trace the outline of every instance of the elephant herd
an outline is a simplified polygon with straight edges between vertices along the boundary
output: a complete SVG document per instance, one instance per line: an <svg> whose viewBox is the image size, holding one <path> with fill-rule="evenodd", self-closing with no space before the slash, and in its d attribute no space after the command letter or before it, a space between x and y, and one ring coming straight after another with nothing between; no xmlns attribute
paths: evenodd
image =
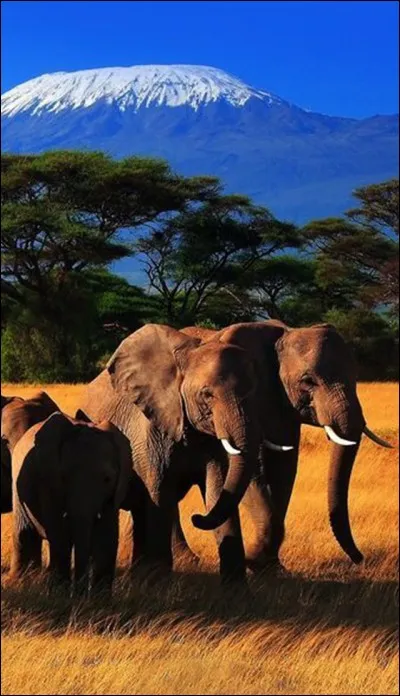
<svg viewBox="0 0 400 696"><path fill-rule="evenodd" d="M1 439L1 512L13 512L13 574L19 576L29 567L40 567L42 540L48 539L50 552L49 576L53 584L70 587L72 549L74 553L74 592L111 592L117 553L119 508L131 511L133 522L132 569L141 564L161 575L171 570L176 549L191 555L180 524L178 503L194 484L200 487L207 513L193 515L192 524L200 530L213 530L217 543L222 581L246 583L246 567L255 572L280 568L279 553L284 536L285 518L296 475L301 423L324 428L332 446L328 487L329 521L338 543L355 564L363 558L352 537L348 508L348 491L352 469L363 432L380 446L391 446L367 428L356 392L356 369L348 347L332 325L324 324L294 329L277 320L234 324L218 331L195 327L179 330L163 325L147 324L123 340L102 372L88 386L74 419L63 413L44 391L29 399L2 396ZM242 501L256 529L256 542L245 556L238 507Z"/></svg>

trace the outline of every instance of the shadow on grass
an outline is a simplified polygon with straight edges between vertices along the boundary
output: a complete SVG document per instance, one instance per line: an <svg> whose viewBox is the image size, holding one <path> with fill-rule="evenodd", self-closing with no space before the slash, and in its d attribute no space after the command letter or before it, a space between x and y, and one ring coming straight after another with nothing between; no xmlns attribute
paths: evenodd
<svg viewBox="0 0 400 696"><path fill-rule="evenodd" d="M217 574L198 571L192 572L174 572L170 578L153 583L140 572L131 577L128 571L120 570L116 578L113 599L103 603L99 600L75 601L63 595L47 597L43 573L37 574L16 583L7 578L2 589L2 630L8 634L18 630L61 633L86 631L130 635L143 631L157 635L164 629L171 631L193 624L197 631L205 632L215 638L235 632L242 626L264 626L268 623L288 625L301 633L314 627L354 627L379 630L382 634L382 644L389 649L397 650L398 609L398 584L393 581L310 579L300 575L250 577L248 594L238 587L223 587Z"/></svg>

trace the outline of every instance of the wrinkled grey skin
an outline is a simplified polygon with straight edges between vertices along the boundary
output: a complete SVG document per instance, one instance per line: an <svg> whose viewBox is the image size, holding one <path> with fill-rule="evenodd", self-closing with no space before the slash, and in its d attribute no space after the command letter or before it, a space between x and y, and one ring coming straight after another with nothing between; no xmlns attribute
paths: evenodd
<svg viewBox="0 0 400 696"><path fill-rule="evenodd" d="M50 415L60 409L45 391L38 391L29 399L13 396L6 397L1 394L1 513L7 513L12 511L12 489L11 466L11 454L17 442L31 426L46 419Z"/></svg>
<svg viewBox="0 0 400 696"><path fill-rule="evenodd" d="M76 420L56 411L46 420L31 427L15 445L12 456L14 529L13 544L12 575L19 576L30 567L40 567L42 539L48 539L50 551L50 577L52 584L70 586L71 576L71 554L74 547L74 563L75 592L87 594L89 587L89 571L92 566L92 590L110 592L114 575L118 542L118 525L119 509L127 491L131 474L131 458L129 444L116 427L106 421L96 425Z"/></svg>
<svg viewBox="0 0 400 696"><path fill-rule="evenodd" d="M258 400L262 407L264 437L272 432L274 441L292 445L294 450L286 452L274 452L261 447L262 476L252 480L243 499L243 503L256 526L257 540L254 546L247 554L247 565L255 571L274 566L279 568L279 551L284 538L285 519L296 475L301 423L317 426L331 426L339 437L356 443L350 447L332 442L328 486L329 519L333 533L343 550L356 564L363 558L354 541L350 527L348 507L348 492L351 473L365 424L361 406L356 394L356 369L351 353L333 326L326 324L293 330L277 320L233 325L218 332L191 326L181 331L189 335L198 337L204 342L216 341L241 346L252 356L258 375L259 395ZM176 534L183 536L179 528Z"/></svg>
<svg viewBox="0 0 400 696"><path fill-rule="evenodd" d="M172 525L177 518L177 504L193 484L200 485L208 514L194 516L193 523L201 529L214 529L219 551L222 579L245 581L246 569L238 512L238 505L257 466L261 434L257 417L258 405L255 400L256 378L250 357L240 347L220 344L202 345L199 339L191 338L172 328L160 325L146 325L123 341L110 360L106 369L89 385L81 410L94 420L109 419L130 439L136 486L134 499L140 490L142 515L135 515L133 563L144 562L165 572L172 568ZM241 453L227 455L221 444L221 439L227 439ZM175 543L179 547L183 535L179 527L175 531Z"/></svg>

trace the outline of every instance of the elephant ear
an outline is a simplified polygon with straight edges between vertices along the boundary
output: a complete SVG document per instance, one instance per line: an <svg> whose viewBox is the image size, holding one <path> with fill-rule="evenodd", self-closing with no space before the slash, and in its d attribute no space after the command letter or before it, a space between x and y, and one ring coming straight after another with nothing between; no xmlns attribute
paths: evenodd
<svg viewBox="0 0 400 696"><path fill-rule="evenodd" d="M324 322L324 323L315 324L311 326L311 328L320 329L324 328L327 329L335 331L337 331L336 327L333 324Z"/></svg>
<svg viewBox="0 0 400 696"><path fill-rule="evenodd" d="M89 417L82 409L78 408L74 416L74 419L80 421L82 421L86 423L92 423L92 421Z"/></svg>
<svg viewBox="0 0 400 696"><path fill-rule="evenodd" d="M40 406L50 415L55 412L59 411L59 407L49 395L46 391L41 390L34 393L28 401L30 403L34 405Z"/></svg>
<svg viewBox="0 0 400 696"><path fill-rule="evenodd" d="M279 367L278 362L277 347L291 329L277 319L263 322L256 322L242 323L230 326L220 332L218 340L225 343L229 343L242 347L251 357L257 374L258 382L257 387L258 411L268 440L275 441L277 437L282 439L282 444L286 444L288 433L282 431L282 423L278 416L288 404L287 398L278 376Z"/></svg>
<svg viewBox="0 0 400 696"><path fill-rule="evenodd" d="M1 393L1 409L2 409L9 403L15 398L13 397L9 397L3 396Z"/></svg>
<svg viewBox="0 0 400 696"><path fill-rule="evenodd" d="M227 328L220 331L218 335L218 340L224 343L228 343L242 347L249 353L258 364L263 365L265 360L266 354L273 354L277 343L285 333L289 330L287 326L278 320L270 320L263 322L254 322L235 324Z"/></svg>
<svg viewBox="0 0 400 696"><path fill-rule="evenodd" d="M112 385L117 393L124 394L135 404L156 427L175 440L180 440L183 430L183 408L180 387L182 380L182 373L178 365L184 363L184 355L199 345L199 339L189 337L170 327L162 325L148 324L132 334L123 341L109 361L106 368L109 372Z"/></svg>
<svg viewBox="0 0 400 696"><path fill-rule="evenodd" d="M112 440L117 453L118 463L118 477L114 497L114 504L116 508L120 508L122 503L128 492L129 488L129 483L132 476L132 453L129 440L115 425L108 421L103 421L95 427L107 433L108 433Z"/></svg>

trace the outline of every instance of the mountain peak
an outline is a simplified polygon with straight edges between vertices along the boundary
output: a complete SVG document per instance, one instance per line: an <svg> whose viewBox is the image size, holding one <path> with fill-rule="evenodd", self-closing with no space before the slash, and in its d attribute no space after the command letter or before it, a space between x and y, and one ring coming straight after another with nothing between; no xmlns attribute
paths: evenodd
<svg viewBox="0 0 400 696"><path fill-rule="evenodd" d="M2 116L13 116L20 112L27 112L38 114L43 111L58 112L66 109L87 108L99 101L115 104L122 112L128 108L136 111L142 107L166 105L172 107L187 105L196 111L200 106L221 100L237 107L243 106L249 99L255 98L269 104L284 103L279 97L268 92L255 89L228 73L214 67L190 65L141 65L137 66L93 69L74 72L57 72L40 76L15 87L2 96Z"/></svg>

